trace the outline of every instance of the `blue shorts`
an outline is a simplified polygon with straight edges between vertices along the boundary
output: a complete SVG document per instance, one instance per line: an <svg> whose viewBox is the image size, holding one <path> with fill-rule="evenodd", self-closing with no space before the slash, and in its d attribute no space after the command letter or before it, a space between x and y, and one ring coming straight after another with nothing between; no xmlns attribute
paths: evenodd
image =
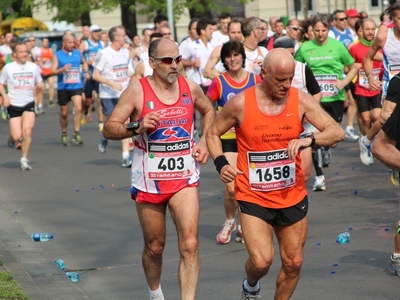
<svg viewBox="0 0 400 300"><path fill-rule="evenodd" d="M103 114L107 116L110 116L116 105L118 101L118 98L101 98L101 105L103 109Z"/></svg>

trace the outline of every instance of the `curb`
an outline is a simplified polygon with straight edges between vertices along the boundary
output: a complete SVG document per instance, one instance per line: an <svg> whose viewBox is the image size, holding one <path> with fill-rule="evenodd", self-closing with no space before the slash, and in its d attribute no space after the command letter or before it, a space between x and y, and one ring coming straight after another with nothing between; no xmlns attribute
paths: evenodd
<svg viewBox="0 0 400 300"><path fill-rule="evenodd" d="M4 262L4 267L25 293L29 300L62 300L89 299L78 286L70 281L63 271L58 268L54 262L45 257L43 250L36 243L32 242L28 235L24 232L20 226L14 222L5 211L0 210L0 259Z"/></svg>

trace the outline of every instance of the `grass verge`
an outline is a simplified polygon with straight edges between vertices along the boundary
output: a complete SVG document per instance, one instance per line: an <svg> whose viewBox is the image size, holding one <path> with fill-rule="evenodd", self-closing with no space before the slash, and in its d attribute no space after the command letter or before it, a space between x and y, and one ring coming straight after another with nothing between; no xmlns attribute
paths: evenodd
<svg viewBox="0 0 400 300"><path fill-rule="evenodd" d="M12 278L8 272L3 269L5 268L1 268L2 265L3 267L3 263L1 260L0 262L0 300L24 300L28 299L27 297L18 285L16 281L12 279Z"/></svg>

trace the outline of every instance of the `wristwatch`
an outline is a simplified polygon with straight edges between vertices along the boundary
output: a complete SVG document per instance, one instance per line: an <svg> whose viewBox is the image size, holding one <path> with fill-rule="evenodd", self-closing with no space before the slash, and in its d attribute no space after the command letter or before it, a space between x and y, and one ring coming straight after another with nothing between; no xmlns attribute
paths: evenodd
<svg viewBox="0 0 400 300"><path fill-rule="evenodd" d="M140 126L140 122L131 122L127 124L126 127L127 130L132 132L134 136L140 134L136 131Z"/></svg>
<svg viewBox="0 0 400 300"><path fill-rule="evenodd" d="M308 146L311 147L315 145L315 138L312 132L311 133L307 133L305 136L305 138L311 138L311 144Z"/></svg>

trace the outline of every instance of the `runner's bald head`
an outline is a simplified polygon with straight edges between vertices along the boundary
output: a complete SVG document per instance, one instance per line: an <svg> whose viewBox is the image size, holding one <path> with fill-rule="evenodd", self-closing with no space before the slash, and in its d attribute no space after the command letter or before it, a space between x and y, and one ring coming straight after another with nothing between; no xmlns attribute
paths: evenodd
<svg viewBox="0 0 400 300"><path fill-rule="evenodd" d="M286 69L288 70L292 68L294 72L295 66L295 62L291 53L286 49L280 48L276 48L278 49L273 49L269 51L266 57L263 62L263 68L264 68L266 72L274 72L278 70Z"/></svg>

